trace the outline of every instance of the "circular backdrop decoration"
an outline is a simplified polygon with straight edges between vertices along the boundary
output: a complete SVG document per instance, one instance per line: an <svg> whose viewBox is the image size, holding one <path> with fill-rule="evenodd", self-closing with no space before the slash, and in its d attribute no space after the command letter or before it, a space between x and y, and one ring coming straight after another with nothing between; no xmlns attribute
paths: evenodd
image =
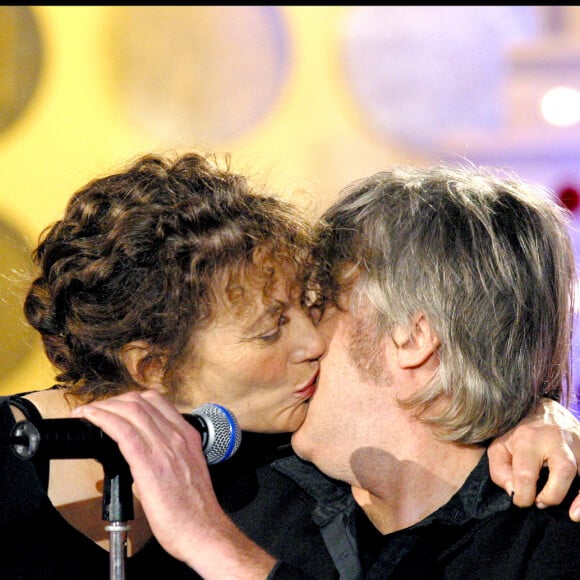
<svg viewBox="0 0 580 580"><path fill-rule="evenodd" d="M39 29L34 15L28 6L0 6L0 131L9 127L18 119L26 108L35 92L40 77L42 61L42 49Z"/></svg>
<svg viewBox="0 0 580 580"><path fill-rule="evenodd" d="M365 6L353 7L347 16L340 40L342 61L347 84L368 126L381 138L398 140L405 145L428 153L437 148L439 138L445 133L457 129L495 129L502 123L502 88L509 66L506 51L511 43L531 38L539 32L538 6Z"/></svg>
<svg viewBox="0 0 580 580"><path fill-rule="evenodd" d="M268 113L280 92L288 70L288 36L281 7L273 6L127 6L111 8L110 27L110 46L114 80L125 116L137 127L154 136L172 143L181 142L221 141L241 134L250 129Z"/></svg>

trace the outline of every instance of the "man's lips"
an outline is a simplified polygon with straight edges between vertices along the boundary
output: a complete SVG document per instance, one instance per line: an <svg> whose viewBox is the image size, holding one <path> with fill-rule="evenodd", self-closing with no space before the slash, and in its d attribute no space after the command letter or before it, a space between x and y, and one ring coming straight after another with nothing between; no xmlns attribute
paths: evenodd
<svg viewBox="0 0 580 580"><path fill-rule="evenodd" d="M316 389L316 382L318 375L318 371L308 383L308 384L297 392L298 395L303 398L306 399L310 398L314 393Z"/></svg>

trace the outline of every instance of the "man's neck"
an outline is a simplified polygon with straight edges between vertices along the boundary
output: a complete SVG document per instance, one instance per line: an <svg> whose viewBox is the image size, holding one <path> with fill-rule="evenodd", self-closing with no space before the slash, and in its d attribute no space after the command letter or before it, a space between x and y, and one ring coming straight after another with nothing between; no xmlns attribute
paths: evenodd
<svg viewBox="0 0 580 580"><path fill-rule="evenodd" d="M391 533L408 527L422 520L449 501L463 484L484 453L484 449L480 447L461 446L450 443L434 442L432 446L416 456L410 455L404 459L397 459L394 464L392 458L387 462L375 461L373 473L364 478L364 485L352 485L353 496L377 529L383 534ZM381 474L380 463L388 467Z"/></svg>

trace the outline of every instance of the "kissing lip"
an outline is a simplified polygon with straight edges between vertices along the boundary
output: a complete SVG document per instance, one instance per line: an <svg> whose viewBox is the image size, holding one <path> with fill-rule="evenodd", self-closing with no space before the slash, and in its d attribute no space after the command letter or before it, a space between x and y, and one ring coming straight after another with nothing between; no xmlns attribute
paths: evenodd
<svg viewBox="0 0 580 580"><path fill-rule="evenodd" d="M304 387L297 391L297 394L301 397L305 399L309 399L314 393L316 389L316 383L318 376L318 370L308 383Z"/></svg>

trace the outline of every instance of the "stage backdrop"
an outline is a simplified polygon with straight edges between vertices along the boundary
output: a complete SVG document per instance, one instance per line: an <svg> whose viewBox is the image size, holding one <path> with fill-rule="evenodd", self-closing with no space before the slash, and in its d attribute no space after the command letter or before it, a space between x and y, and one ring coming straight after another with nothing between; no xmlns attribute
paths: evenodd
<svg viewBox="0 0 580 580"><path fill-rule="evenodd" d="M59 218L70 195L89 179L117 168L145 151L198 150L232 154L235 167L271 184L271 189L291 198L316 215L336 198L340 188L355 179L402 162L426 163L463 157L478 163L504 166L549 187L568 204L575 218L580 186L580 131L577 119L546 121L547 112L541 113L542 97L552 88L580 89L579 7L493 6L428 7L424 6L187 6L183 7L105 6L0 6L0 334L0 394L50 387L54 373L44 358L38 337L26 326L21 311L23 295L33 273L29 254L43 228ZM570 94L572 116L580 110ZM560 113L565 110L560 99L554 108Z"/></svg>

